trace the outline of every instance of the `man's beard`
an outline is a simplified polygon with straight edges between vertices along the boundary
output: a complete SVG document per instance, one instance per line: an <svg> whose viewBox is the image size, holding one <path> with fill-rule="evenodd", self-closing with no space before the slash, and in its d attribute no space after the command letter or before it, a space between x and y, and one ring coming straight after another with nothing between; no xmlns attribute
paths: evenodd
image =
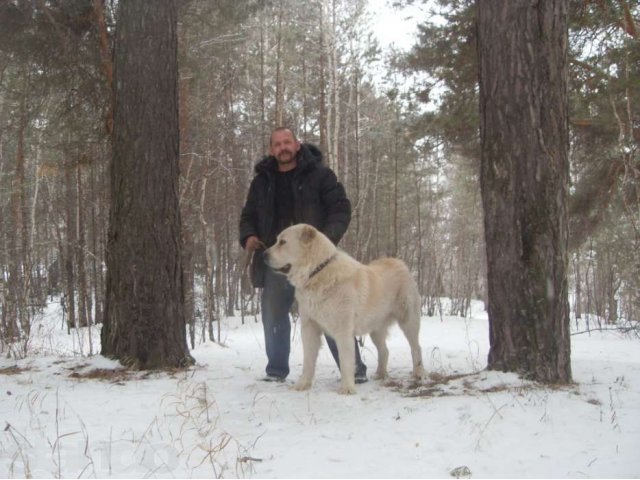
<svg viewBox="0 0 640 480"><path fill-rule="evenodd" d="M288 150L282 150L284 151L280 152L277 158L280 164L281 163L289 163L295 159L295 154L292 152ZM285 154L289 154L286 157Z"/></svg>

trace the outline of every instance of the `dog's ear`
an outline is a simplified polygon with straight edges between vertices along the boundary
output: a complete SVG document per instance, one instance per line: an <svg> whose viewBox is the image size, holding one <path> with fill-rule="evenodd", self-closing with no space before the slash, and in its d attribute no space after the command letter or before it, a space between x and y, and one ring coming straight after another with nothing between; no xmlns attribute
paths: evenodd
<svg viewBox="0 0 640 480"><path fill-rule="evenodd" d="M306 225L302 230L300 237L300 239L303 244L307 244L311 242L314 238L316 235L316 230L314 227Z"/></svg>

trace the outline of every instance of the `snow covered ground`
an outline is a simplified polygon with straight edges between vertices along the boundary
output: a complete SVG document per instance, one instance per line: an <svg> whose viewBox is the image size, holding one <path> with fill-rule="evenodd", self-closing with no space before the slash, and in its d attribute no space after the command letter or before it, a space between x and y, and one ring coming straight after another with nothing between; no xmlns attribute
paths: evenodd
<svg viewBox="0 0 640 480"><path fill-rule="evenodd" d="M0 477L115 477L155 478L194 477L322 478L509 477L639 477L640 473L640 340L613 332L595 332L573 336L572 360L575 385L558 388L542 387L522 381L514 375L483 371L488 349L488 319L478 306L470 319L451 317L423 317L421 336L425 362L432 377L418 386L409 379L410 359L407 343L397 327L390 333L390 379L383 384L372 380L360 386L354 396L337 395L339 373L326 347L321 351L315 385L304 394L289 389L301 370L302 352L298 327L292 345L291 376L285 384L261 382L265 362L262 327L251 319L243 326L237 317L222 321L223 345L208 343L192 351L198 365L190 370L167 373L130 372L100 356L81 356L77 352L99 351L99 330L94 328L91 337L65 334L59 313L53 306L36 327L29 349L32 354L23 360L0 359ZM371 373L376 369L376 353L368 338L362 353Z"/></svg>

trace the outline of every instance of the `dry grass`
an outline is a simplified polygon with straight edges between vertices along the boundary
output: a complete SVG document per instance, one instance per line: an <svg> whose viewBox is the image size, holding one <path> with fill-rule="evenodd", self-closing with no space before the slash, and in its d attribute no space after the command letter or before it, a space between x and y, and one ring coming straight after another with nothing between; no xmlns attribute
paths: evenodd
<svg viewBox="0 0 640 480"><path fill-rule="evenodd" d="M75 371L68 376L71 378L81 380L98 380L107 381L113 383L121 383L131 379L132 377L132 372L125 369L106 369L96 368L85 372L81 372Z"/></svg>
<svg viewBox="0 0 640 480"><path fill-rule="evenodd" d="M417 380L403 381L399 379L386 379L384 386L393 390L405 397L414 398L430 398L464 396L483 396L498 393L510 393L516 396L523 396L526 392L535 390L568 391L580 395L576 384L562 385L545 385L524 381L520 384L506 383L500 383L490 386L482 385L482 372L468 373L459 373L447 374L434 371L425 380ZM587 402L596 405L602 405L596 400L586 398Z"/></svg>
<svg viewBox="0 0 640 480"><path fill-rule="evenodd" d="M9 366L11 367L0 368L0 375L18 375L26 371L27 371L31 370L27 368L21 368L17 366Z"/></svg>
<svg viewBox="0 0 640 480"><path fill-rule="evenodd" d="M472 376L475 374L457 374L447 375L437 372L431 372L426 380L421 381L415 380L411 380L406 386L402 381L392 380L386 382L385 386L390 387L399 392L406 397L413 398L424 397L422 398L445 397L470 393L465 386L464 391L455 386L449 387L451 382L454 382L463 378Z"/></svg>
<svg viewBox="0 0 640 480"><path fill-rule="evenodd" d="M522 389L524 387L505 384L500 384L483 388L475 384L479 379L477 373L456 373L449 375L438 372L431 372L427 379L421 381L413 380L406 382L395 379L389 379L384 384L385 387L390 388L409 398L426 398L460 396L470 396L493 393L508 392Z"/></svg>

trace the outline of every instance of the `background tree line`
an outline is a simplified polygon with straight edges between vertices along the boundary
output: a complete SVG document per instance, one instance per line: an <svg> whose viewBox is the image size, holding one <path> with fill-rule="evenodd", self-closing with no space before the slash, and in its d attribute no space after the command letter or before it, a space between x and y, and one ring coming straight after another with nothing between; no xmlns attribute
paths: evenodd
<svg viewBox="0 0 640 480"><path fill-rule="evenodd" d="M269 130L276 125L291 125L302 140L318 144L345 185L353 206L353 220L342 247L362 261L383 255L403 257L417 277L427 312L467 315L471 299L485 297L485 260L478 173L479 168L477 64L473 1L438 1L422 25L416 45L407 57L395 53L384 57L371 32L365 0L324 0L222 1L192 0L180 4L178 37L179 59L182 241L190 344L217 338L216 321L226 314L255 315L258 302L240 289L243 260L237 241L238 217L256 161L266 152ZM33 318L49 298L59 294L65 308L67 328L97 324L103 319L105 247L109 201L108 166L111 155L113 54L116 2L100 0L13 1L0 4L0 340L3 351L16 339L28 339ZM640 302L638 113L640 54L637 26L640 8L625 1L594 2L571 1L571 43L572 284L576 314L595 314L608 321L637 320ZM441 297L451 297L451 312L442 312ZM386 65L386 77L375 71Z"/></svg>

